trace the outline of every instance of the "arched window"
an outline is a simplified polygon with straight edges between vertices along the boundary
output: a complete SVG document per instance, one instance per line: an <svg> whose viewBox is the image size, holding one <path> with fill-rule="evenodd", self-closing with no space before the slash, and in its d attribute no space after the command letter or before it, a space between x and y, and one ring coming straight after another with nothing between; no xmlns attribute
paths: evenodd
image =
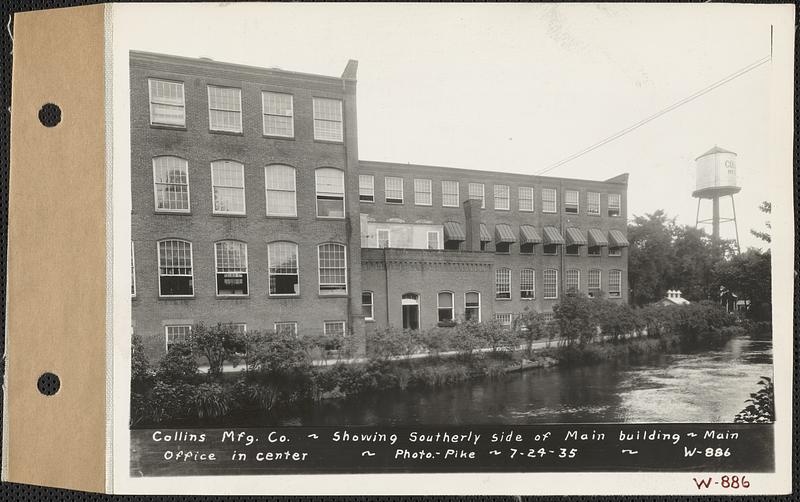
<svg viewBox="0 0 800 502"><path fill-rule="evenodd" d="M319 294L347 294L347 286L346 249L344 245L336 243L327 243L318 245Z"/></svg>
<svg viewBox="0 0 800 502"><path fill-rule="evenodd" d="M622 270L609 270L609 281L608 296L611 298L620 298L622 295Z"/></svg>
<svg viewBox="0 0 800 502"><path fill-rule="evenodd" d="M222 296L246 296L249 290L248 281L247 246L245 243L237 241L220 241L215 244L215 259L217 295Z"/></svg>
<svg viewBox="0 0 800 502"><path fill-rule="evenodd" d="M295 169L290 166L277 164L265 166L266 212L267 216L287 216L292 217L297 216L296 205L296 184Z"/></svg>
<svg viewBox="0 0 800 502"><path fill-rule="evenodd" d="M543 271L543 281L544 299L554 299L558 298L558 271L555 269L547 269Z"/></svg>
<svg viewBox="0 0 800 502"><path fill-rule="evenodd" d="M268 244L269 296L293 296L299 294L299 284L298 245L292 242L273 242Z"/></svg>
<svg viewBox="0 0 800 502"><path fill-rule="evenodd" d="M155 202L155 210L166 212L190 212L190 203L188 173L188 164L186 160L175 156L161 156L153 158L153 171Z"/></svg>
<svg viewBox="0 0 800 502"><path fill-rule="evenodd" d="M480 322L481 318L481 313L480 292L467 292L465 295L465 319Z"/></svg>
<svg viewBox="0 0 800 502"><path fill-rule="evenodd" d="M211 163L212 177L213 212L217 214L245 214L245 200L244 167L241 163L227 160L220 160Z"/></svg>
<svg viewBox="0 0 800 502"><path fill-rule="evenodd" d="M588 273L588 280L587 282L588 296L593 297L597 295L601 289L601 280L602 274L600 269L590 269Z"/></svg>
<svg viewBox="0 0 800 502"><path fill-rule="evenodd" d="M496 289L496 299L511 299L511 270L508 268L497 268L495 282Z"/></svg>
<svg viewBox="0 0 800 502"><path fill-rule="evenodd" d="M370 291L362 291L362 313L364 316L365 320L374 320L374 308L373 293Z"/></svg>
<svg viewBox="0 0 800 502"><path fill-rule="evenodd" d="M437 302L438 320L441 322L448 322L454 320L454 308L453 293L448 291L438 292Z"/></svg>
<svg viewBox="0 0 800 502"><path fill-rule="evenodd" d="M159 265L159 296L193 296L193 270L192 247L191 242L173 239L159 241L157 246Z"/></svg>
<svg viewBox="0 0 800 502"><path fill-rule="evenodd" d="M522 269L520 272L520 299L535 299L535 269Z"/></svg>
<svg viewBox="0 0 800 502"><path fill-rule="evenodd" d="M576 269L568 269L565 273L565 290L568 292L575 292L580 291L580 271Z"/></svg>
<svg viewBox="0 0 800 502"><path fill-rule="evenodd" d="M328 218L344 218L345 213L344 204L344 172L338 169L330 168L318 168L315 173L316 177L316 196L317 216Z"/></svg>

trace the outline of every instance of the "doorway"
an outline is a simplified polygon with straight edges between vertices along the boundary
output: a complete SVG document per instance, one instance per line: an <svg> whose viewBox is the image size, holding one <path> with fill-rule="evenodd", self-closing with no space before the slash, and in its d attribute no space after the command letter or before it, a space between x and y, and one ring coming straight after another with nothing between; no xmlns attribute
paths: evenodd
<svg viewBox="0 0 800 502"><path fill-rule="evenodd" d="M407 293L402 295L402 307L403 329L415 330L419 329L419 295L412 293Z"/></svg>

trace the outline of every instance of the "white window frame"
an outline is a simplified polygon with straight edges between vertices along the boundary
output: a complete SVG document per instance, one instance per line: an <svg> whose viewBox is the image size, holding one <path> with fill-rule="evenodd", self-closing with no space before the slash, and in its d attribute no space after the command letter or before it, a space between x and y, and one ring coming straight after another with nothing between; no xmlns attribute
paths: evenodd
<svg viewBox="0 0 800 502"><path fill-rule="evenodd" d="M426 206L432 206L432 181L429 179L420 179L414 178L414 185L415 205ZM423 199L426 194L427 196L427 202Z"/></svg>
<svg viewBox="0 0 800 502"><path fill-rule="evenodd" d="M245 182L244 165L238 161L220 159L211 162L212 196L212 213L222 215L246 215L246 195ZM241 187L224 185L216 185L214 180L215 176L215 165L220 163L225 164L230 164L240 168L241 180ZM217 209L217 188L241 190L242 206L242 211L222 211Z"/></svg>
<svg viewBox="0 0 800 502"><path fill-rule="evenodd" d="M272 241L267 244L268 272L267 292L270 297L298 297L300 294L300 266L299 247L297 243L290 241ZM278 246L278 245L287 244L293 246L294 253L296 264L296 273L282 273L274 272L272 264L273 258L273 249L277 249ZM272 293L272 276L290 276L292 275L296 276L296 292L292 293Z"/></svg>
<svg viewBox="0 0 800 502"><path fill-rule="evenodd" d="M297 193L296 168L286 164L270 164L264 167L265 204L266 215L273 217L297 217ZM291 212L282 213L270 212L270 192L291 192L293 195ZM279 169L282 168L290 168L292 175L292 189L269 187L269 173L271 169Z"/></svg>
<svg viewBox="0 0 800 502"><path fill-rule="evenodd" d="M348 273L347 250L347 246L336 242L325 242L327 243L322 243L317 246L318 263L318 293L323 296L335 296L346 295L348 292ZM344 273L344 290L337 290L323 291L322 287L325 285L334 286L341 284L342 283L322 283L322 272L321 251L323 246L329 246L327 245L340 246L343 252L343 259L344 265L343 269Z"/></svg>
<svg viewBox="0 0 800 502"><path fill-rule="evenodd" d="M242 93L240 88L228 86L212 85L207 85L207 101L209 125L209 130L217 132L242 133L242 118L243 114L241 97ZM211 92L212 88L217 89L225 89L238 91L238 110L231 110L220 108L212 108L211 97ZM216 128L212 122L212 111L220 111L230 113L238 113L238 128L232 129L220 128L218 125Z"/></svg>
<svg viewBox="0 0 800 502"><path fill-rule="evenodd" d="M571 283L573 279L576 284L575 291L580 292L581 291L580 282L580 269L567 269L564 276L565 284L564 286L566 291L570 291ZM571 275L576 276L571 278Z"/></svg>
<svg viewBox="0 0 800 502"><path fill-rule="evenodd" d="M391 248L391 234L390 229L386 228L380 228L376 230L376 239L377 247L381 249L384 248ZM382 241L381 234L385 233L386 237L385 239L386 245L382 247L381 242Z"/></svg>
<svg viewBox="0 0 800 502"><path fill-rule="evenodd" d="M247 244L246 242L228 239L214 242L215 284L216 296L225 297L248 297L250 292L249 279L248 254ZM226 293L224 294L219 292L219 274L225 274L226 272L220 272L219 268L218 253L217 246L225 244L226 243L235 243L242 246L243 256L243 266L239 272L227 272L229 273L237 273L245 275L245 283L247 293Z"/></svg>
<svg viewBox="0 0 800 502"><path fill-rule="evenodd" d="M426 238L427 249L432 249L436 250L441 249L440 244L440 237L438 231L427 231L427 240ZM431 235L435 236L435 242L433 248L431 245Z"/></svg>
<svg viewBox="0 0 800 502"><path fill-rule="evenodd" d="M579 190L566 189L564 195L564 214L580 214L580 194ZM570 200L574 194L574 202ZM574 207L574 211L570 210Z"/></svg>
<svg viewBox="0 0 800 502"><path fill-rule="evenodd" d="M188 330L189 333L181 334L186 337L184 341L189 341L192 333L192 324L173 324L164 326L165 338L165 349L168 353L170 344L170 335L175 335L175 333L170 333L170 328L184 328ZM180 343L174 341L171 343Z"/></svg>
<svg viewBox="0 0 800 502"><path fill-rule="evenodd" d="M330 98L314 97L312 99L314 134L314 140L338 143L342 143L344 139L344 128L343 105L342 100ZM334 102L338 104L338 119L322 118L318 117L318 110L317 105L324 102ZM338 135L331 137L321 137L318 127L318 122L333 123L338 125Z"/></svg>
<svg viewBox="0 0 800 502"><path fill-rule="evenodd" d="M601 214L600 192L587 192L587 209L586 213L589 215L598 216Z"/></svg>
<svg viewBox="0 0 800 502"><path fill-rule="evenodd" d="M167 79L149 78L148 83L149 115L149 121L150 125L155 125L164 127L185 128L186 124L185 88L184 82L176 81ZM162 82L172 84L178 84L181 89L181 104L177 105L176 103L163 101L154 101L153 92L153 82ZM183 121L179 124L175 123L157 122L153 121L153 104L159 105L180 108L183 110Z"/></svg>
<svg viewBox="0 0 800 502"><path fill-rule="evenodd" d="M507 185L494 185L493 189L494 195L494 210L510 210L510 187ZM504 206L498 204L498 201L502 201L506 201ZM502 193L504 190L504 194Z"/></svg>
<svg viewBox="0 0 800 502"><path fill-rule="evenodd" d="M404 180L402 177L390 176L384 176L384 200L386 204L404 204ZM400 197L391 197L391 202L389 195L390 191L395 195L398 191L398 187L389 187L390 183L394 183L399 179L399 193Z"/></svg>
<svg viewBox="0 0 800 502"><path fill-rule="evenodd" d="M533 212L535 209L535 191L533 187L520 186L518 189L518 208L520 212ZM523 207L523 201L530 201L530 207Z"/></svg>
<svg viewBox="0 0 800 502"><path fill-rule="evenodd" d="M531 268L524 268L520 270L520 300L535 300L536 296L536 276L535 269ZM529 272L531 276L530 279L524 278L525 272ZM530 293L529 297L524 296L525 293ZM528 286L529 284L530 288L524 288L524 286Z"/></svg>
<svg viewBox="0 0 800 502"><path fill-rule="evenodd" d="M364 202L375 203L374 175L368 174L359 174L359 201ZM369 199L365 199L364 197L369 197Z"/></svg>
<svg viewBox="0 0 800 502"><path fill-rule="evenodd" d="M347 335L346 321L340 320L342 321L323 321L323 332L324 336L336 336L328 334L328 325L341 325L342 331L341 337L346 339Z"/></svg>
<svg viewBox="0 0 800 502"><path fill-rule="evenodd" d="M459 182L451 180L444 180L441 182L442 198L442 207L460 207L459 194ZM450 188L455 188L454 192L445 191L446 186ZM448 200L453 197L455 197L455 203L448 203Z"/></svg>
<svg viewBox="0 0 800 502"><path fill-rule="evenodd" d="M188 162L186 159L172 155L164 155L162 156L156 156L152 158L153 172L154 206L157 213L191 213L191 195ZM160 159L176 159L182 161L182 168L184 172L186 180L185 187L186 187L186 209L181 209L159 208L159 198L158 187L162 185L167 186L185 186L182 183L176 183L158 182L157 167L157 161Z"/></svg>
<svg viewBox="0 0 800 502"><path fill-rule="evenodd" d="M368 305L369 307L369 316L364 317L365 321L374 321L374 293L371 291L362 291L361 305L362 309L362 315L364 312L364 307ZM364 299L365 295L369 295L369 303L364 303Z"/></svg>
<svg viewBox="0 0 800 502"><path fill-rule="evenodd" d="M131 268L131 298L136 297L136 278L135 255L135 249L133 241L131 241L130 246Z"/></svg>
<svg viewBox="0 0 800 502"><path fill-rule="evenodd" d="M608 194L607 201L607 213L609 217L621 217L621 194ZM617 215L612 215L611 213L612 209L616 209ZM616 201L612 206L612 200Z"/></svg>
<svg viewBox="0 0 800 502"><path fill-rule="evenodd" d="M286 93L267 91L261 91L262 105L262 132L264 136L280 138L294 138L295 133L294 128L294 118L293 95ZM289 96L289 106L290 104L289 114L282 115L274 112L272 113L268 112L265 99L268 95L283 96ZM273 132L268 132L267 127L267 117L279 117L283 118L290 117L291 133L288 135L280 134Z"/></svg>
<svg viewBox="0 0 800 502"><path fill-rule="evenodd" d="M495 300L512 300L512 277L511 269L507 267L500 267L495 270Z"/></svg>
<svg viewBox="0 0 800 502"><path fill-rule="evenodd" d="M455 312L455 308L454 293L451 291L439 291L437 294L437 322L451 322L456 319ZM450 296L450 307L442 307L440 301L440 295L445 294ZM450 309L450 318L446 320L440 320L440 313L442 309Z"/></svg>
<svg viewBox="0 0 800 502"><path fill-rule="evenodd" d="M495 320L502 326L507 327L511 327L513 320L513 313L495 313L494 316ZM507 322L504 320L507 319Z"/></svg>
<svg viewBox="0 0 800 502"><path fill-rule="evenodd" d="M181 239L163 239L156 242L157 248L157 263L158 281L159 297L168 298L190 298L195 296L196 287L193 274L194 270L193 249L192 243L189 241ZM190 264L191 274L161 274L161 243L165 243L167 242L180 242L188 244ZM187 295L168 295L162 294L161 287L161 277L165 276L170 276L191 277L192 293ZM164 267L167 268L181 268L179 267Z"/></svg>
<svg viewBox="0 0 800 502"><path fill-rule="evenodd" d="M279 329L286 326L290 327L291 333L295 338L298 334L298 323L295 321L277 321L273 323L273 330L276 334L279 333Z"/></svg>
<svg viewBox="0 0 800 502"><path fill-rule="evenodd" d="M468 190L469 198L479 200L481 201L481 208L484 209L485 207L485 187L483 183L468 183ZM478 186L480 189L480 193L478 196Z"/></svg>
<svg viewBox="0 0 800 502"><path fill-rule="evenodd" d="M622 298L622 271L617 269L612 269L614 270L609 270L608 275L609 286L608 289L608 298ZM616 292L614 289L614 284L615 282L618 289ZM617 280L615 281L615 276Z"/></svg>
<svg viewBox="0 0 800 502"><path fill-rule="evenodd" d="M466 320L466 313L469 308L477 308L478 316L477 322L481 322L482 318L481 297L481 293L477 291L468 291L464 293L464 314ZM467 305L467 295L476 293L478 300L477 307Z"/></svg>
<svg viewBox="0 0 800 502"><path fill-rule="evenodd" d="M622 255L622 248L620 247L615 247L609 246L607 255L610 257L621 257Z"/></svg>
<svg viewBox="0 0 800 502"><path fill-rule="evenodd" d="M602 289L602 269L591 269L588 272L587 287L587 291L591 296L594 291L599 291ZM593 275L597 276L596 277L596 283L593 282Z"/></svg>
<svg viewBox="0 0 800 502"><path fill-rule="evenodd" d="M542 213L557 213L558 203L557 190L552 188L542 188ZM552 199L551 201L548 195L552 195Z"/></svg>
<svg viewBox="0 0 800 502"><path fill-rule="evenodd" d="M315 170L315 189L316 197L315 201L316 207L316 214L318 218L331 219L344 219L347 213L346 204L346 186L345 173L340 169L329 167L322 167ZM319 192L319 173L324 170L337 171L341 176L341 181L342 189L341 194L332 192ZM339 200L338 197L341 196L342 216L321 216L319 210L319 201L321 196L329 198L325 200Z"/></svg>
<svg viewBox="0 0 800 502"><path fill-rule="evenodd" d="M543 272L543 299L558 299L558 269L545 269ZM553 282L552 286L553 290L553 294L548 296L548 275L552 276Z"/></svg>

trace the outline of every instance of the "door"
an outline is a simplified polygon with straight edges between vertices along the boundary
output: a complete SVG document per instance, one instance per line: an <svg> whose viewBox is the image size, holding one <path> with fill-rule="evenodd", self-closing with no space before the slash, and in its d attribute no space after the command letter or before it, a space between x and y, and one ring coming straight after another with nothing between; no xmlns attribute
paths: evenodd
<svg viewBox="0 0 800 502"><path fill-rule="evenodd" d="M402 307L403 329L408 329L415 330L419 329L419 295L412 293L407 293L402 296Z"/></svg>

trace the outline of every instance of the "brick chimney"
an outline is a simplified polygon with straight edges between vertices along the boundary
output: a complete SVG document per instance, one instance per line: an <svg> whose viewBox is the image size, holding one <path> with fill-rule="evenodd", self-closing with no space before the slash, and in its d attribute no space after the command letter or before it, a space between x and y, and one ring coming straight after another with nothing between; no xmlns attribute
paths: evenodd
<svg viewBox="0 0 800 502"><path fill-rule="evenodd" d="M468 251L480 251L480 245L481 201L477 199L466 199L463 203L465 214L465 229L466 237L464 250Z"/></svg>

